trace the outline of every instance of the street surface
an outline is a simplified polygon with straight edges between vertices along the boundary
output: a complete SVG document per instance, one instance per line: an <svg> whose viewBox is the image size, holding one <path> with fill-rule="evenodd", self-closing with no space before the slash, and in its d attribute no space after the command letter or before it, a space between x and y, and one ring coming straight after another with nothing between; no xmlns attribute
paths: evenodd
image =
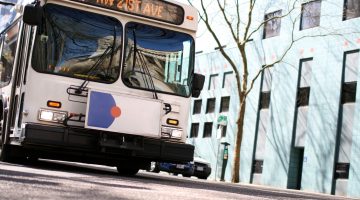
<svg viewBox="0 0 360 200"><path fill-rule="evenodd" d="M277 190L266 187L238 184L222 183L211 181L206 181L193 178L184 178L180 176L172 176L165 173L158 174L142 171L135 177L123 177L118 175L115 168L110 167L53 161L41 160L35 163L25 165L0 162L0 200L25 200L29 199L40 200L44 199L49 200L65 199L88 200L136 199L156 200L161 199L171 200L198 199L288 199L344 199L346 198L308 193L291 190Z"/></svg>

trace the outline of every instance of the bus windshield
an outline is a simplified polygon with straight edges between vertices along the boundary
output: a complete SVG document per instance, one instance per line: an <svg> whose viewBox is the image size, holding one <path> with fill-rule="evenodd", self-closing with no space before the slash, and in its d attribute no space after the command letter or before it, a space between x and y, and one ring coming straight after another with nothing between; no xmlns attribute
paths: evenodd
<svg viewBox="0 0 360 200"><path fill-rule="evenodd" d="M125 32L126 34L124 63L122 77L124 83L129 87L155 91L173 94L181 96L190 96L191 73L193 69L194 42L192 37L184 33L177 32L138 23L132 22L127 24Z"/></svg>
<svg viewBox="0 0 360 200"><path fill-rule="evenodd" d="M44 21L42 26L38 28L38 32L36 35L32 64L35 70L39 72L47 73L101 82L110 83L114 82L118 79L120 71L121 43L122 27L119 21L113 18L93 13L78 10L51 4L44 6Z"/></svg>

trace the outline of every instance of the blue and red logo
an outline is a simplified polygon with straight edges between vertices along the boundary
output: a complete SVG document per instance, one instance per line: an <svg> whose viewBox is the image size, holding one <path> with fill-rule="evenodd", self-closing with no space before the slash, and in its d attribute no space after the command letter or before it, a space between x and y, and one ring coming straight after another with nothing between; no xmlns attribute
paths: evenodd
<svg viewBox="0 0 360 200"><path fill-rule="evenodd" d="M90 94L90 102L88 116L88 126L98 127L103 128L109 128L116 118L120 117L121 113L121 109L117 106L115 101L112 95L107 93L98 92L92 91Z"/></svg>

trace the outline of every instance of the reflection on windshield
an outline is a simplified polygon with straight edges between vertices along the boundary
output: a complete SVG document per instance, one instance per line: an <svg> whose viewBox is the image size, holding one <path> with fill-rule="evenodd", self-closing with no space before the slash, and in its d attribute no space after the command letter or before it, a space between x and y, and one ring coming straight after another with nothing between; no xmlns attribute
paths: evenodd
<svg viewBox="0 0 360 200"><path fill-rule="evenodd" d="M125 60L122 78L125 84L130 87L140 88L149 90L153 90L185 96L190 96L190 84L188 80L193 68L193 63L192 58L194 49L192 37L186 34L145 25L136 23L128 23L126 26L126 39L127 39ZM152 81L153 83L155 88L152 88Z"/></svg>
<svg viewBox="0 0 360 200"><path fill-rule="evenodd" d="M114 82L119 75L119 69L121 49L121 41L122 29L121 25L116 19L96 14L50 4L45 6L45 21L42 27L41 33L36 35L33 59L33 65L36 71L55 74L103 82ZM98 62L98 67L92 67Z"/></svg>

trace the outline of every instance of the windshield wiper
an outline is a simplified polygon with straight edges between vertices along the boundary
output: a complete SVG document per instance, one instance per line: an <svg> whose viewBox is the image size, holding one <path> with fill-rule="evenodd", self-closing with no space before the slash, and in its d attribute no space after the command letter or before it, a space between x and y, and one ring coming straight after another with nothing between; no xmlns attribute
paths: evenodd
<svg viewBox="0 0 360 200"><path fill-rule="evenodd" d="M100 65L104 60L108 54L108 51L109 53L110 49L113 49L113 46L108 46L106 49L97 60L91 67L86 74L86 77L82 84L76 89L75 93L77 94L81 94L83 90L87 85L89 83L89 79L91 75ZM115 38L114 39L115 41Z"/></svg>
<svg viewBox="0 0 360 200"><path fill-rule="evenodd" d="M147 88L151 90L153 93L153 97L156 99L158 99L158 97L154 83L150 72L146 62L143 55L142 55L140 51L138 51L137 46L136 33L134 28L133 30L134 48L133 59L133 63L132 70L133 74L135 70L136 58L137 54L139 55L140 61L140 67L145 75L142 75L142 77ZM149 84L148 82L149 79Z"/></svg>

